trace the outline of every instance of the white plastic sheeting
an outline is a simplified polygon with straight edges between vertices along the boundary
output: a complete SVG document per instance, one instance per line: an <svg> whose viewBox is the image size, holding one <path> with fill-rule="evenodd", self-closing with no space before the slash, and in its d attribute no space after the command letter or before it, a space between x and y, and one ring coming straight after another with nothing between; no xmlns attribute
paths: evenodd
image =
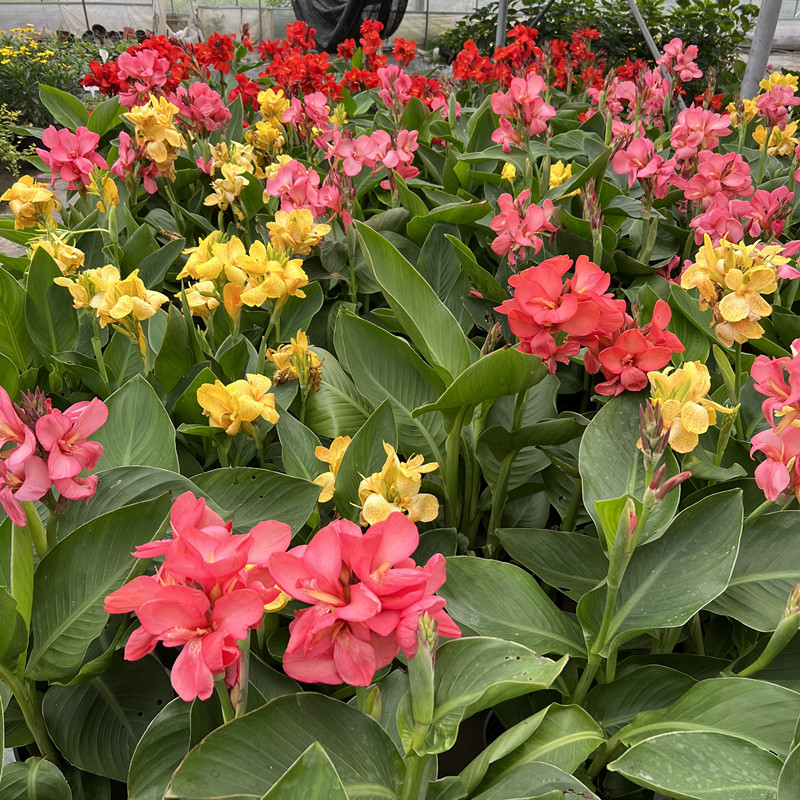
<svg viewBox="0 0 800 800"><path fill-rule="evenodd" d="M166 29L166 15L165 0L87 0L44 0L40 2L17 2L13 0L0 0L0 29L7 30L14 27L21 27L29 23L39 30L65 30L79 36L94 25L101 25L108 30L121 30L125 27L164 33Z"/></svg>

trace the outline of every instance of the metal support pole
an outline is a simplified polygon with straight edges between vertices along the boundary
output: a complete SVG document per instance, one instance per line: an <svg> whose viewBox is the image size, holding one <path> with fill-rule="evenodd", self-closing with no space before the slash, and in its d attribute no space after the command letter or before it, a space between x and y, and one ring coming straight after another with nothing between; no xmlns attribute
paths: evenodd
<svg viewBox="0 0 800 800"><path fill-rule="evenodd" d="M662 54L655 42L648 28L646 23L639 10L636 0L628 0L628 4L636 22L655 61L661 58ZM682 98L678 94L677 99L677 103L680 110L684 110L686 106ZM660 70L662 78L668 78L665 68L661 65Z"/></svg>
<svg viewBox="0 0 800 800"><path fill-rule="evenodd" d="M91 26L90 26L88 14L85 2L85 0L82 0L82 6L84 14L85 22L86 26L86 30L91 33Z"/></svg>
<svg viewBox="0 0 800 800"><path fill-rule="evenodd" d="M782 0L762 0L759 14L751 46L741 90L741 96L746 99L752 99L758 92L759 84L765 73L772 43L775 36Z"/></svg>
<svg viewBox="0 0 800 800"><path fill-rule="evenodd" d="M504 46L506 39L508 12L508 0L499 0L497 25L495 43L495 47L498 48Z"/></svg>

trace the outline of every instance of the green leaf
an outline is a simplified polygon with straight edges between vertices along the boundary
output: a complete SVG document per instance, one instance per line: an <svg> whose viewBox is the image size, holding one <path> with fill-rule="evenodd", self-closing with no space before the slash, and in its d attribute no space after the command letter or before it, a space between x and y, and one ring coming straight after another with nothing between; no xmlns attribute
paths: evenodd
<svg viewBox="0 0 800 800"><path fill-rule="evenodd" d="M475 287L485 298L494 302L501 303L508 298L508 293L503 289L494 276L483 267L479 265L474 254L467 245L452 235L446 234L444 235L454 248L462 267Z"/></svg>
<svg viewBox="0 0 800 800"><path fill-rule="evenodd" d="M639 438L639 406L646 400L642 394L627 392L610 400L594 417L582 437L579 458L584 505L597 527L601 529L601 521L595 506L595 501L617 498L626 494L638 498L643 497L645 488L642 456L636 445ZM642 542L654 537L669 524L678 506L680 494L679 488L669 494L651 513L642 536ZM667 478L679 472L675 457L668 448L664 461Z"/></svg>
<svg viewBox="0 0 800 800"><path fill-rule="evenodd" d="M19 655L25 651L28 642L27 629L24 619L17 609L17 602L7 589L0 587L0 617L4 621L0 629L0 663L12 669L16 669Z"/></svg>
<svg viewBox="0 0 800 800"><path fill-rule="evenodd" d="M52 686L45 695L42 710L49 734L59 750L71 764L87 771L120 781L126 780L130 761L140 737L162 707L172 699L173 692L166 672L153 656L132 662L124 661L120 652L113 667L77 686Z"/></svg>
<svg viewBox="0 0 800 800"><path fill-rule="evenodd" d="M486 790L472 796L472 800L527 800L535 798L542 800L561 800L566 797L574 796L583 800L598 800L597 796L576 778L556 767L549 764L534 762L521 767L511 773Z"/></svg>
<svg viewBox="0 0 800 800"><path fill-rule="evenodd" d="M447 581L438 593L447 600L447 611L455 619L481 635L495 636L521 644L536 652L543 653L582 655L586 652L577 622L556 608L533 577L523 570L511 564L465 556L447 558Z"/></svg>
<svg viewBox="0 0 800 800"><path fill-rule="evenodd" d="M138 262L139 276L148 289L155 289L161 286L168 271L185 247L185 240L181 238L170 241L154 252L144 257Z"/></svg>
<svg viewBox="0 0 800 800"><path fill-rule="evenodd" d="M351 380L333 355L320 348L311 348L324 362L322 369L322 380L319 391L309 393L306 404L306 413L304 423L318 435L333 439L341 435L354 435L371 413L370 409Z"/></svg>
<svg viewBox="0 0 800 800"><path fill-rule="evenodd" d="M0 351L9 358L21 373L29 367L34 352L32 342L25 323L25 307L26 295L25 290L14 277L4 270L0 268L0 295L4 299L0 306ZM5 383L1 384L8 389Z"/></svg>
<svg viewBox="0 0 800 800"><path fill-rule="evenodd" d="M171 503L166 495L159 498L111 512L89 522L56 545L41 561L35 574L32 626L34 646L28 661L27 676L39 680L61 680L70 677L80 666L89 645L102 631L109 616L103 609L105 597L120 587L137 561L130 555L135 547L154 539L167 516Z"/></svg>
<svg viewBox="0 0 800 800"><path fill-rule="evenodd" d="M659 664L651 664L640 667L610 683L597 685L588 694L585 705L588 712L601 723L606 732L613 735L633 720L635 716L641 712L659 709L671 705L682 697L697 681L689 675Z"/></svg>
<svg viewBox="0 0 800 800"><path fill-rule="evenodd" d="M339 354L345 366L359 386L359 390L373 406L378 406L388 398L391 402L401 450L410 453L417 452L440 463L443 463L445 434L441 415L436 413L417 419L411 415L414 409L441 396L446 386L439 377L404 340L373 324L366 321L347 311L341 311L337 319L335 337Z"/></svg>
<svg viewBox="0 0 800 800"><path fill-rule="evenodd" d="M281 777L264 796L262 800L288 800L288 798L303 798L303 800L348 800L348 795L332 762L319 743L314 742Z"/></svg>
<svg viewBox="0 0 800 800"><path fill-rule="evenodd" d="M605 579L608 568L608 561L597 538L569 532L531 529L499 529L498 534L504 547L511 557L550 585L558 589L577 601L584 594L592 589Z"/></svg>
<svg viewBox="0 0 800 800"><path fill-rule="evenodd" d="M43 104L52 115L55 121L68 128L74 132L78 127L86 126L90 118L88 111L80 101L73 95L54 87L39 83L38 90L39 98Z"/></svg>
<svg viewBox="0 0 800 800"><path fill-rule="evenodd" d="M480 436L480 443L486 445L496 457L501 458L514 449L537 446L554 446L564 444L582 435L586 424L576 417L565 416L557 419L544 420L530 425L526 425L514 431L510 431L502 426L492 426L484 430Z"/></svg>
<svg viewBox="0 0 800 800"><path fill-rule="evenodd" d="M288 297L282 309L280 317L280 329L283 333L282 340L296 336L298 329L306 331L315 315L321 308L325 298L322 288L318 282L313 282L304 287L305 299L294 296Z"/></svg>
<svg viewBox="0 0 800 800"><path fill-rule="evenodd" d="M137 375L110 396L106 402L109 410L108 419L92 438L104 445L104 453L97 466L97 470L106 470L114 467L134 465L155 467L178 472L178 464L175 440L175 431L169 416L154 390L141 375Z"/></svg>
<svg viewBox="0 0 800 800"><path fill-rule="evenodd" d="M72 800L111 800L111 783L107 778L84 771L72 766L67 766L64 770L65 776L70 786L72 793Z"/></svg>
<svg viewBox="0 0 800 800"><path fill-rule="evenodd" d="M32 259L26 288L25 319L28 332L35 346L43 355L51 356L57 353L72 350L78 338L78 321L69 291L64 287L54 284L53 280L63 275L52 258L43 248L37 248Z"/></svg>
<svg viewBox="0 0 800 800"><path fill-rule="evenodd" d="M112 97L95 107L89 116L86 126L89 130L102 136L117 126L122 111L122 107L117 97Z"/></svg>
<svg viewBox="0 0 800 800"><path fill-rule="evenodd" d="M454 745L461 722L475 713L505 700L548 688L566 666L567 657L556 662L538 655L525 646L500 639L485 637L475 637L448 641L437 650L434 678L434 708L432 724L423 742L414 748L420 754L443 753ZM414 731L413 714L404 715L402 704L397 721L406 751L410 749ZM410 711L411 696L407 694L405 703Z"/></svg>
<svg viewBox="0 0 800 800"><path fill-rule="evenodd" d="M553 704L505 732L486 750L490 750L504 737L519 729L518 736L524 731L527 735L509 751L490 754L485 775L480 777L479 789L484 789L495 784L524 765L533 762L547 763L571 773L605 740L602 729L585 710L575 705ZM461 773L462 780L470 786L477 774L473 775L470 782L465 778L465 771ZM485 751L478 759L484 758Z"/></svg>
<svg viewBox="0 0 800 800"><path fill-rule="evenodd" d="M317 459L315 453L316 448L320 446L320 439L309 429L287 412L281 414L276 427L282 450L281 454L283 467L287 474L310 481L326 470L326 465Z"/></svg>
<svg viewBox="0 0 800 800"><path fill-rule="evenodd" d="M731 490L709 496L683 511L660 538L636 549L625 572L618 594L605 646L614 641L620 644L640 632L683 625L698 611L723 592L728 583L736 558L742 522L741 491ZM606 593L605 584L584 595L578 605L578 617L589 640L593 641L600 627Z"/></svg>
<svg viewBox="0 0 800 800"><path fill-rule="evenodd" d="M790 754L788 758L784 764L780 774L777 790L777 800L796 800L800 795L800 747L796 747Z"/></svg>
<svg viewBox="0 0 800 800"><path fill-rule="evenodd" d="M435 403L426 404L415 411L413 415L473 405L507 395L515 395L526 390L544 379L548 374L548 370L539 357L523 353L513 347L496 351L480 358L459 374Z"/></svg>
<svg viewBox="0 0 800 800"><path fill-rule="evenodd" d="M356 223L365 257L390 306L414 343L429 362L443 369L452 379L468 367L476 350L466 338L456 319L414 267L385 238L362 223Z"/></svg>
<svg viewBox="0 0 800 800"><path fill-rule="evenodd" d="M311 482L280 473L264 469L242 468L223 468L195 476L193 480L197 487L221 507L233 515L234 529L238 532L247 532L260 521L272 519L289 524L294 534L302 527L314 509L319 493L319 487Z"/></svg>
<svg viewBox="0 0 800 800"><path fill-rule="evenodd" d="M469 226L492 214L491 208L487 202L475 203L471 202L455 203L438 206L426 215L416 217L410 220L407 227L408 237L417 244L421 245L432 229L437 223L446 223Z"/></svg>
<svg viewBox="0 0 800 800"><path fill-rule="evenodd" d="M709 731L743 739L759 747L785 757L791 749L795 730L800 713L800 694L783 687L760 680L733 677L708 680L695 684L674 704L665 708L641 713L619 733L620 740L629 745L635 745L650 737L669 732L682 731Z"/></svg>
<svg viewBox="0 0 800 800"><path fill-rule="evenodd" d="M647 739L607 766L609 770L620 773L638 785L665 793L679 800L776 800L776 789L782 764L776 756L743 740L713 732L696 731L671 733Z"/></svg>
<svg viewBox="0 0 800 800"><path fill-rule="evenodd" d="M346 518L357 520L360 506L358 490L362 476L366 477L380 470L388 457L382 443L397 447L397 433L391 403L388 399L383 401L359 430L345 451L336 477L334 500L337 510Z"/></svg>
<svg viewBox="0 0 800 800"><path fill-rule="evenodd" d="M60 770L51 762L38 758L31 758L23 763L19 762L13 762L5 767L0 788L0 800L68 800L72 800L72 794L69 785Z"/></svg>
<svg viewBox="0 0 800 800"><path fill-rule="evenodd" d="M189 733L189 721L192 704L176 698L163 707L150 723L136 746L131 759L127 781L129 800L161 800L169 784L170 779L190 748Z"/></svg>
<svg viewBox="0 0 800 800"><path fill-rule="evenodd" d="M780 620L790 593L800 581L800 511L781 511L765 515L744 528L734 571L726 591L712 603L711 609L716 613L731 617L758 631L773 631Z"/></svg>
<svg viewBox="0 0 800 800"><path fill-rule="evenodd" d="M127 467L117 467L98 473L97 490L89 503L70 503L60 520L58 529L59 537L64 538L89 521L114 510L159 497L168 491L174 499L185 491L191 491L197 495L202 494L192 481L179 473L150 467L131 466ZM225 511L212 503L214 510L224 515Z"/></svg>
<svg viewBox="0 0 800 800"><path fill-rule="evenodd" d="M154 363L154 372L166 392L170 392L176 387L183 377L189 373L194 365L185 319L176 306L170 305L165 337Z"/></svg>
<svg viewBox="0 0 800 800"><path fill-rule="evenodd" d="M237 798L261 798L315 741L324 749L334 765L351 800L377 798L388 800L397 797L397 782L402 770L402 759L394 744L376 721L346 704L312 692L280 697L268 704L215 730L188 754L174 775L166 796L183 799L216 797Z"/></svg>

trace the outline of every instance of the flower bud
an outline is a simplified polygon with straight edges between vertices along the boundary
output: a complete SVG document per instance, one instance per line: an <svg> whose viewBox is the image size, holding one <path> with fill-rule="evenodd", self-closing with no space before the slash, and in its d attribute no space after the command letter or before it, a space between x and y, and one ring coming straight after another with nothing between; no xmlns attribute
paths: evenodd
<svg viewBox="0 0 800 800"><path fill-rule="evenodd" d="M645 405L639 407L640 421L640 445L643 455L645 469L648 473L660 463L668 443L669 432L664 428L664 423L659 404L653 404L648 400Z"/></svg>
<svg viewBox="0 0 800 800"><path fill-rule="evenodd" d="M789 596L786 607L784 611L782 619L786 619L791 616L800 614L800 584L798 584L792 591Z"/></svg>
<svg viewBox="0 0 800 800"><path fill-rule="evenodd" d="M434 709L434 655L438 637L437 622L426 613L420 617L417 630L417 652L409 663L409 676L412 711L415 733L413 739L422 741L432 722Z"/></svg>
<svg viewBox="0 0 800 800"><path fill-rule="evenodd" d="M691 472L687 471L684 471L669 478L660 486L657 492L656 498L659 503L662 500L678 486L691 477Z"/></svg>

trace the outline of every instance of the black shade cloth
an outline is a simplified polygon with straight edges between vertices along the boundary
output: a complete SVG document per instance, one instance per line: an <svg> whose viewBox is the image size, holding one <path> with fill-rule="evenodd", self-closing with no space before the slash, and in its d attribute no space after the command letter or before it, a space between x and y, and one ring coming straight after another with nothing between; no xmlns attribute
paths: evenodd
<svg viewBox="0 0 800 800"><path fill-rule="evenodd" d="M295 15L317 31L315 40L319 49L334 53L338 44L349 38L358 39L360 26L365 19L374 19L380 21L384 27L381 33L382 38L387 39L394 34L403 18L407 5L407 0L292 0Z"/></svg>

